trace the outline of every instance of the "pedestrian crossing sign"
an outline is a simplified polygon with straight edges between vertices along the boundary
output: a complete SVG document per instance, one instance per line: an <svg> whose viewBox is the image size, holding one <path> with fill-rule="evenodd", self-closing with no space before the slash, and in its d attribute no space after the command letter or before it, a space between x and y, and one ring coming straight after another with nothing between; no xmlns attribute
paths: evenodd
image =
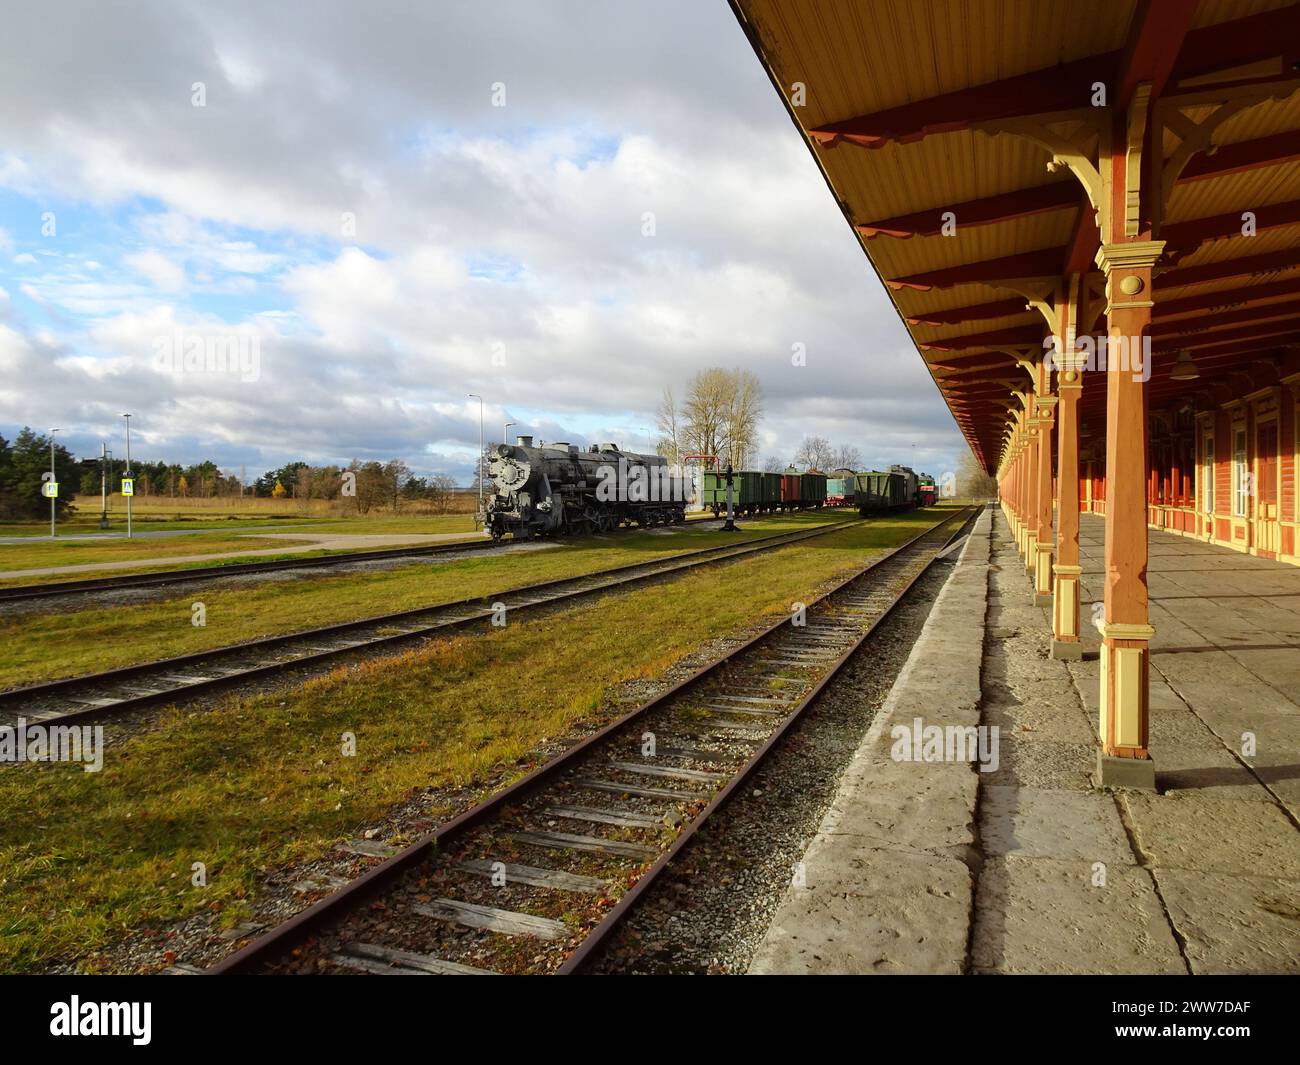
<svg viewBox="0 0 1300 1065"><path fill-rule="evenodd" d="M53 499L58 497L58 481L45 481L42 485L42 493L45 497Z"/></svg>
<svg viewBox="0 0 1300 1065"><path fill-rule="evenodd" d="M134 495L134 483L133 479L127 478L122 479L122 489L121 494L125 497L129 497Z"/></svg>

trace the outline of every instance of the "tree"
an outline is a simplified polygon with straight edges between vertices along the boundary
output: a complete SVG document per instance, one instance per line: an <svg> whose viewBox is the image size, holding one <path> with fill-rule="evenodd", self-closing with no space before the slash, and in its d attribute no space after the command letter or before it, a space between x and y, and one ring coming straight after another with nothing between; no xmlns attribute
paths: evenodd
<svg viewBox="0 0 1300 1065"><path fill-rule="evenodd" d="M955 477L955 490L961 497L971 499L987 499L995 497L997 493L997 482L979 463L972 451L967 450L960 458ZM945 477L941 476L937 486L942 493Z"/></svg>
<svg viewBox="0 0 1300 1065"><path fill-rule="evenodd" d="M731 400L727 413L726 428L729 460L734 468L741 469L748 467L756 445L758 424L762 413L762 391L757 376L750 371L737 369L731 372L732 385Z"/></svg>
<svg viewBox="0 0 1300 1065"><path fill-rule="evenodd" d="M858 471L862 469L864 460L858 448L851 445L841 445L836 451L832 464L832 468Z"/></svg>
<svg viewBox="0 0 1300 1065"><path fill-rule="evenodd" d="M283 498L287 493L281 481L277 479L271 493L271 496L276 499Z"/></svg>
<svg viewBox="0 0 1300 1065"><path fill-rule="evenodd" d="M391 502L391 506L394 513L398 513L402 485L411 478L411 471L404 461L397 459L392 459L382 467L386 495Z"/></svg>
<svg viewBox="0 0 1300 1065"><path fill-rule="evenodd" d="M698 372L690 380L684 400L679 410L671 389L666 389L657 416L657 423L664 440L660 452L674 451L679 458L687 454L717 456L722 465L730 464L739 469L749 465L756 448L758 427L762 412L762 391L757 376L746 370L712 367Z"/></svg>
<svg viewBox="0 0 1300 1065"><path fill-rule="evenodd" d="M664 389L663 397L657 413L657 426L661 435L661 439L658 448L658 453L669 460L670 464L679 465L681 461L681 426L673 388L669 386Z"/></svg>
<svg viewBox="0 0 1300 1065"><path fill-rule="evenodd" d="M49 499L42 495L42 487L51 468L50 438L24 426L11 445L0 437L0 515L17 519L40 519L49 514ZM65 516L80 486L80 470L76 461L66 447L56 443L54 449L54 474L59 486L59 495L56 502L56 515Z"/></svg>
<svg viewBox="0 0 1300 1065"><path fill-rule="evenodd" d="M763 472L782 472L786 469L787 464L777 456L770 455L763 461Z"/></svg>
<svg viewBox="0 0 1300 1065"><path fill-rule="evenodd" d="M794 456L793 465L801 467L823 471L833 468L835 453L828 440L820 436L805 436Z"/></svg>
<svg viewBox="0 0 1300 1065"><path fill-rule="evenodd" d="M182 497L188 497L189 493L189 483L187 477L182 473L179 477L177 484L177 492Z"/></svg>

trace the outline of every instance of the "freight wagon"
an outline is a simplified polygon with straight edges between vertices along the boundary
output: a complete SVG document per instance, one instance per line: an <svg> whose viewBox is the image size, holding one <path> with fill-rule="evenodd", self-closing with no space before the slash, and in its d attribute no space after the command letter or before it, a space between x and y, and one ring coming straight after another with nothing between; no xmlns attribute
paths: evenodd
<svg viewBox="0 0 1300 1065"><path fill-rule="evenodd" d="M772 512L781 509L781 483L779 474L753 471L735 471L733 475L733 509L736 514L747 515ZM703 474L702 489L702 504L716 515L725 514L727 490L725 473L707 469Z"/></svg>
<svg viewBox="0 0 1300 1065"><path fill-rule="evenodd" d="M830 507L852 506L855 498L855 486L854 475L844 476L827 476L826 505Z"/></svg>
<svg viewBox="0 0 1300 1065"><path fill-rule="evenodd" d="M892 469L888 471L870 471L857 474L855 480L855 503L862 516L880 515L895 511L914 508L916 504L915 487L911 487L910 497L908 480L903 473Z"/></svg>
<svg viewBox="0 0 1300 1065"><path fill-rule="evenodd" d="M825 505L827 479L825 475L815 472L801 473L792 467L781 473L772 473L752 471L733 471L733 512L738 515L748 515L805 509L818 509ZM725 473L715 470L707 470L703 473L701 499L703 506L717 515L725 514L727 490Z"/></svg>

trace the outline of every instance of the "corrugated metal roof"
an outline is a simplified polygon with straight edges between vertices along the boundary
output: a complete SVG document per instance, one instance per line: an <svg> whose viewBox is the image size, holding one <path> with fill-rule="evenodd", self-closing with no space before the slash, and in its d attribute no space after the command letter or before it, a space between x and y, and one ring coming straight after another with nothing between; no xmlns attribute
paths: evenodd
<svg viewBox="0 0 1300 1065"><path fill-rule="evenodd" d="M803 84L807 102L791 112L807 136L809 130L1068 62L1122 51L1129 34L1137 0L1090 5L1058 0L734 0L741 19L749 24L765 64L788 100L795 82ZM1054 180L1046 171L1048 152L1024 138L962 129L868 149L848 143L811 149L851 222L865 224L1034 188ZM875 237L862 243L880 277L887 279L1068 245L1078 224L1078 208L1054 208L1039 214L964 227L958 211L956 236ZM1167 225L1300 199L1300 166L1289 164L1203 178L1178 186L1165 215ZM1237 144L1300 128L1300 93L1251 108L1225 123L1215 136L1216 144ZM987 303L1005 303L1015 295L1005 287L973 283L921 291L890 291L890 298L905 317ZM1208 241L1177 263L1180 268L1298 247L1296 229L1283 229ZM908 327L918 343L1041 323L1034 311L951 324ZM1203 28L1287 6L1294 0L1203 0L1194 16L1194 26ZM1159 301L1234 289L1249 281L1238 277L1160 289ZM973 424L959 417L978 453L999 447L1004 424L998 419ZM931 369L941 389L964 377ZM931 364L973 353L928 353ZM1098 80L1104 80L1110 66L1098 62ZM1200 106L1189 113L1201 119L1210 109ZM1095 381L1084 399L1099 397ZM1164 138L1169 151L1178 141L1171 134ZM1075 180L1063 171L1058 180Z"/></svg>

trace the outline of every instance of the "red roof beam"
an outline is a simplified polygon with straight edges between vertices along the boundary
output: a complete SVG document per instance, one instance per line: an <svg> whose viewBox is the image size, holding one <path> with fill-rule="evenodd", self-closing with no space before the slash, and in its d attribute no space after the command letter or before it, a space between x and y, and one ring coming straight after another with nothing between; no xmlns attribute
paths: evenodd
<svg viewBox="0 0 1300 1065"><path fill-rule="evenodd" d="M943 352L958 351L1040 343L1043 331L1038 325L1026 326L921 342L917 345L921 351L938 351Z"/></svg>
<svg viewBox="0 0 1300 1065"><path fill-rule="evenodd" d="M1052 211L1078 207L1080 198L1078 186L1074 181L1064 181L978 199L935 209L859 224L854 227L868 239L882 235L905 239L914 236L936 236L943 231L946 215L951 214L951 221L958 229L1010 221Z"/></svg>
<svg viewBox="0 0 1300 1065"><path fill-rule="evenodd" d="M1166 252L1175 251L1187 254L1206 242L1218 239L1244 236L1244 212L1239 210L1187 221L1165 225L1159 234L1166 243ZM1300 225L1300 201L1289 201L1250 209L1256 233Z"/></svg>
<svg viewBox="0 0 1300 1065"><path fill-rule="evenodd" d="M1260 322L1241 328L1209 333L1169 338L1160 338L1157 343L1153 337L1153 350L1157 353L1187 349L1207 348L1253 340L1259 338L1292 334L1300 334L1300 317L1292 317L1272 322Z"/></svg>
<svg viewBox="0 0 1300 1065"><path fill-rule="evenodd" d="M964 264L897 278L887 279L886 283L894 290L907 288L923 291L963 284L975 284L1031 277L1057 277L1067 249L1059 247L1022 253L1001 258Z"/></svg>
<svg viewBox="0 0 1300 1065"><path fill-rule="evenodd" d="M1152 97L1159 97L1171 75L1199 0L1141 0L1134 13L1120 65L1122 73L1116 106L1126 109L1138 85L1145 82L1152 84Z"/></svg>
<svg viewBox="0 0 1300 1065"><path fill-rule="evenodd" d="M1152 316L1159 321L1173 316L1204 311L1257 305L1264 300L1300 294L1300 277L1258 285L1253 285L1185 297L1175 300L1157 301ZM1267 313L1267 307L1260 308Z"/></svg>
<svg viewBox="0 0 1300 1065"><path fill-rule="evenodd" d="M1151 329L1151 335L1158 338L1203 333L1233 325L1256 322L1272 317L1284 317L1300 315L1300 301L1285 301L1261 307L1248 307L1232 311L1204 315L1156 324Z"/></svg>
<svg viewBox="0 0 1300 1065"><path fill-rule="evenodd" d="M1134 32L1123 51L1105 53L916 101L896 107L827 124L808 131L811 138L824 147L832 147L842 141L867 148L918 141L927 136L1009 118L1070 110L1091 106L1095 82L1104 81L1121 94L1143 80L1179 82L1281 57L1285 70L1291 72L1300 56L1300 23L1293 6L1209 26L1182 35L1179 26L1185 27L1187 0L1160 0L1140 9ZM1177 53L1170 71L1167 56Z"/></svg>
<svg viewBox="0 0 1300 1065"><path fill-rule="evenodd" d="M962 323L968 321L1004 317L1024 313L1029 309L1026 301L1022 296L1008 299L971 306L936 311L920 312L913 314L905 314L905 320L910 326L925 325L938 326Z"/></svg>
<svg viewBox="0 0 1300 1065"><path fill-rule="evenodd" d="M1201 153L1194 156L1182 170L1177 184L1191 182L1249 171L1255 169L1294 162L1300 159L1300 129L1271 136L1219 147L1210 154Z"/></svg>
<svg viewBox="0 0 1300 1065"><path fill-rule="evenodd" d="M1171 288L1237 277L1271 273L1300 266L1300 248L1291 248L1275 252L1189 267L1181 267L1165 271L1156 277L1155 288Z"/></svg>

